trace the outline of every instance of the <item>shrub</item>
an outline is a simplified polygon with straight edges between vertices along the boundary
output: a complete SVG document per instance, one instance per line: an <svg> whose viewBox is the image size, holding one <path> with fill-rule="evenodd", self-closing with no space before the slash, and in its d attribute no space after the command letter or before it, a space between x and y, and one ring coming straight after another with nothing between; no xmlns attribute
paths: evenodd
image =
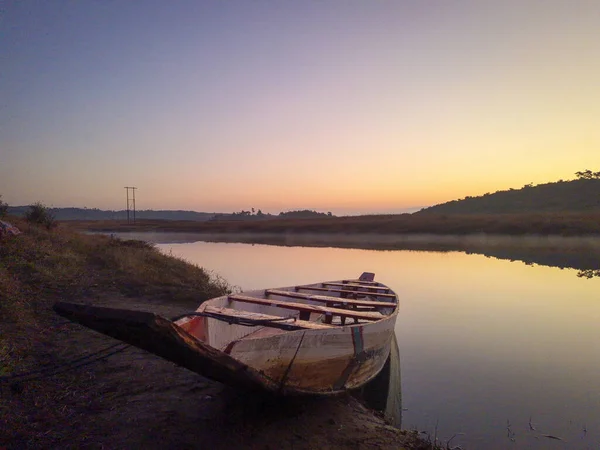
<svg viewBox="0 0 600 450"><path fill-rule="evenodd" d="M600 171L596 172L590 171L592 170L586 169L588 170L580 171L575 173L579 180L580 179L600 179Z"/></svg>
<svg viewBox="0 0 600 450"><path fill-rule="evenodd" d="M29 206L29 210L25 216L26 220L31 223L44 226L49 230L56 226L56 221L54 216L50 210L44 205L40 201Z"/></svg>
<svg viewBox="0 0 600 450"><path fill-rule="evenodd" d="M0 217L2 217L6 215L8 208L8 204L2 201L2 197L0 194Z"/></svg>

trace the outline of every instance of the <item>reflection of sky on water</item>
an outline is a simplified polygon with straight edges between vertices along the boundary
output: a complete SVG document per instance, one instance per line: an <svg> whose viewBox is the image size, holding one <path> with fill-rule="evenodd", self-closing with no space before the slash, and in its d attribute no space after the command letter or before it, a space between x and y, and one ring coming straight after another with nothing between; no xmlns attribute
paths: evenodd
<svg viewBox="0 0 600 450"><path fill-rule="evenodd" d="M600 441L600 292L600 279L581 280L573 270L536 266L456 252L383 251L195 242L187 244L160 244L159 248L213 270L246 290L345 278L370 270L399 294L401 309L396 328L402 365L403 426L433 432L437 422L439 438L447 439L457 432L467 433L452 440L453 445L467 444L468 448L586 448ZM507 419L516 438L514 443L507 439ZM566 441L551 440L541 434L560 436ZM529 430L530 415L537 432ZM588 431L582 440L581 434L584 424Z"/></svg>
<svg viewBox="0 0 600 450"><path fill-rule="evenodd" d="M581 278L592 278L600 276L600 237L520 236L498 236L482 234L460 235L393 234L342 234L306 233L291 234L283 233L238 233L214 234L163 232L129 232L115 234L127 239L140 239L159 244L191 243L200 241L211 242L243 243L288 246L348 248L376 250L406 250L447 252L452 251L480 254L491 257L513 261L522 261L529 265L534 264L553 267L579 269L577 276Z"/></svg>

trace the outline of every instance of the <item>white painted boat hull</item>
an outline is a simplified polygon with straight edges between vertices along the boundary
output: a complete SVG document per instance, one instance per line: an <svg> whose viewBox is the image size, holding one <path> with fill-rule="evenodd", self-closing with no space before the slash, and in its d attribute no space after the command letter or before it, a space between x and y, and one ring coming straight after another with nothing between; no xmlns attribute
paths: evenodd
<svg viewBox="0 0 600 450"><path fill-rule="evenodd" d="M203 317L187 318L177 323L194 334L200 335L208 344L217 348L256 371L265 379L265 388L285 395L298 394L334 394L360 387L376 376L383 367L389 354L398 310L397 297L394 293L394 299L389 299L390 308L384 308L389 314L374 322L342 325L326 329L305 329L293 331L278 331L273 335L265 335L259 327L243 327L228 324L219 320ZM196 312L202 313L211 307L242 308L240 302L232 301L225 296L204 302ZM276 306L250 305L246 304L243 309L257 313L290 317L290 311ZM264 290L245 292L245 296L264 297ZM284 287L277 289L295 293L295 287ZM323 294L306 288L305 293ZM272 297L281 300L279 296Z"/></svg>

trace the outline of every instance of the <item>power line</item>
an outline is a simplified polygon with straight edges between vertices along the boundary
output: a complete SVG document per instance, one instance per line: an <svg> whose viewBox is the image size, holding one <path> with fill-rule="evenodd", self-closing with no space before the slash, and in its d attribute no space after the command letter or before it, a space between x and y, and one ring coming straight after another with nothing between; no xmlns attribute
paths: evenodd
<svg viewBox="0 0 600 450"><path fill-rule="evenodd" d="M136 217L135 190L138 188L130 186L126 186L125 189L126 189L127 201L127 222L129 223L131 222L130 217L130 212L132 209L133 215L133 223L135 224ZM131 197L130 195L130 189L132 193Z"/></svg>

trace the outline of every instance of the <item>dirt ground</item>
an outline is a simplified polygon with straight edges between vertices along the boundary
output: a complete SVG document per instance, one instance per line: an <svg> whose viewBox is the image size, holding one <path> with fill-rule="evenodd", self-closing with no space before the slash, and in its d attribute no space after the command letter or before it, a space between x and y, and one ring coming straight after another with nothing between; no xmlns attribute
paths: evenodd
<svg viewBox="0 0 600 450"><path fill-rule="evenodd" d="M66 367L67 372L26 381L13 379L0 382L0 448L91 448L96 449L131 448L162 449L167 448L190 449L402 449L432 448L413 433L401 431L387 424L382 417L367 409L351 396L331 398L297 399L272 398L235 391L134 347L128 347L104 360L74 369L64 366L79 357L119 343L115 340L65 320L48 309L40 312L40 321L45 326L43 332L36 335L30 362L35 361L34 371L46 365ZM170 318L191 309L191 305L174 305L151 299L133 299L104 293L88 297L85 302L153 311ZM5 324L3 331L19 336L18 331ZM19 335L24 339L31 339L30 334L24 332ZM115 347L110 351L118 351L125 345Z"/></svg>

